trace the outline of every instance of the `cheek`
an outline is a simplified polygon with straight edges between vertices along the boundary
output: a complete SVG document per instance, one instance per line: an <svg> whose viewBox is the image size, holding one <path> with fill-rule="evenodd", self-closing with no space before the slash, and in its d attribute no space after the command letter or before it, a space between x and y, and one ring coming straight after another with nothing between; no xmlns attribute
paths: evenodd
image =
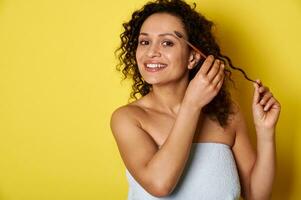
<svg viewBox="0 0 301 200"><path fill-rule="evenodd" d="M135 57L136 59L136 64L137 62L139 72L141 73L141 68L143 64L142 56L143 58L142 54L143 56L143 53L137 49L135 56L137 57Z"/></svg>
<svg viewBox="0 0 301 200"><path fill-rule="evenodd" d="M140 47L138 46L136 50L136 54L135 52L136 55L136 59L139 60L140 58L140 61L142 57L145 53L145 48Z"/></svg>
<svg viewBox="0 0 301 200"><path fill-rule="evenodd" d="M183 52L181 58L182 56L181 61L182 59L182 64L183 64L185 68L187 68L189 64L189 52L187 51L185 51Z"/></svg>
<svg viewBox="0 0 301 200"><path fill-rule="evenodd" d="M179 52L175 54L172 54L168 55L170 60L172 60L175 65L177 65L182 68L186 68L188 64L188 59L189 61L188 55L184 52L179 53Z"/></svg>
<svg viewBox="0 0 301 200"><path fill-rule="evenodd" d="M138 64L138 66L141 61L141 50L140 52L137 48L135 56L137 64Z"/></svg>

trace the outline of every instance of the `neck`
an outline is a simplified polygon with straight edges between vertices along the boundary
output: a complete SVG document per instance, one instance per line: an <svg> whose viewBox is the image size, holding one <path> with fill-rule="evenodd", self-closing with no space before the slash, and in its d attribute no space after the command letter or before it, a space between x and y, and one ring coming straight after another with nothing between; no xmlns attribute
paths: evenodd
<svg viewBox="0 0 301 200"><path fill-rule="evenodd" d="M169 113L170 114L175 115L178 113L188 85L188 78L187 80L178 82L177 84L171 83L167 85L154 85L152 86L152 90L150 92L150 97L152 98L152 102L154 103L153 107L163 112Z"/></svg>

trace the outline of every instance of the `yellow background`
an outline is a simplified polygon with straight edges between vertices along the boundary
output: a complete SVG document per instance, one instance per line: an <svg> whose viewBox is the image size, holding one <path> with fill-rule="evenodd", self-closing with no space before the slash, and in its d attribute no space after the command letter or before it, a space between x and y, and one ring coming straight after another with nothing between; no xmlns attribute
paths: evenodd
<svg viewBox="0 0 301 200"><path fill-rule="evenodd" d="M109 127L110 115L115 108L127 102L129 91L128 82L120 83L121 77L115 70L116 59L113 53L119 43L119 35L122 31L121 24L128 20L133 11L143 5L145 1L139 0L126 1L120 0L111 1L91 0L0 0L0 200L117 200L126 199L127 191L127 184L124 171L125 169ZM230 56L234 64L243 68L253 78L260 78L272 91L282 105L281 117L277 127L277 148L278 170L272 199L301 199L301 125L300 114L301 86L300 81L301 69L301 1L297 0L278 1L272 0L261 1L257 0L197 0L198 10L216 23L215 33L224 53ZM241 74L235 74L238 90L236 96L245 111L250 129L250 133L254 136L250 110L253 90L253 86L242 78Z"/></svg>

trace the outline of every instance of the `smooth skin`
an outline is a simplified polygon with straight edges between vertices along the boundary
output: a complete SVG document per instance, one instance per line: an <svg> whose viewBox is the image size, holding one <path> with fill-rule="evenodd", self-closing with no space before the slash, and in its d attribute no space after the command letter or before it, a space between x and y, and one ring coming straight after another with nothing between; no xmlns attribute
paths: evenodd
<svg viewBox="0 0 301 200"><path fill-rule="evenodd" d="M224 78L224 67L222 62L212 56L208 56L195 77L189 83L188 76L189 70L193 68L200 58L199 54L189 49L185 43L172 34L174 30L180 32L187 40L187 34L180 19L166 13L156 13L147 18L141 27L136 55L139 70L144 79L153 86L150 93L134 102L119 108L113 112L111 119L111 128L124 164L129 171L144 189L154 196L161 197L169 195L177 184L187 162L193 142L213 142L226 144L231 147L235 158L242 186L242 196L246 199L269 199L271 194L275 171L275 128L280 112L280 104L273 96L269 89L262 84L254 84L254 95L252 107L257 139L257 147L256 152L251 145L245 120L238 106L233 104L233 108L236 112L231 118L227 127L223 128L217 122L213 121L201 112L202 108L206 105L216 96L222 85ZM155 72L148 72L145 67L150 63L160 63L165 66L162 70Z"/></svg>

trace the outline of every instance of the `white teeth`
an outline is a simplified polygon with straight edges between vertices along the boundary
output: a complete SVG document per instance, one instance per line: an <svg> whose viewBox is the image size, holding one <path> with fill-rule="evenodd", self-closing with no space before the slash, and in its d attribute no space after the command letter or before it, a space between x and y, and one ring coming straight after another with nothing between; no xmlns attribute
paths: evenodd
<svg viewBox="0 0 301 200"><path fill-rule="evenodd" d="M150 68L161 68L167 66L165 64L161 64L157 63L159 64L155 63L151 63L153 64L147 64L146 66Z"/></svg>

